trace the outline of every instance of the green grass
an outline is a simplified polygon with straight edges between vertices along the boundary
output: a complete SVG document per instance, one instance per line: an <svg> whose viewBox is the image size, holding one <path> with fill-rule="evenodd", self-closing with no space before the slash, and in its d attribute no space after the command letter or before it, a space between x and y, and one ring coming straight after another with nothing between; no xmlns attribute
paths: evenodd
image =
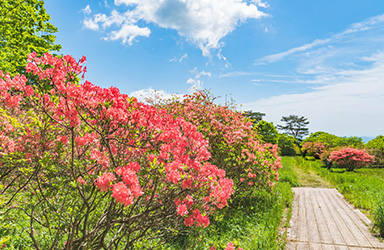
<svg viewBox="0 0 384 250"><path fill-rule="evenodd" d="M280 172L283 176L279 180L288 182L294 187L302 186L321 187L331 187L330 183L319 176L319 173L315 170L322 165L319 161L307 161L301 157L283 157L282 161L283 167Z"/></svg>

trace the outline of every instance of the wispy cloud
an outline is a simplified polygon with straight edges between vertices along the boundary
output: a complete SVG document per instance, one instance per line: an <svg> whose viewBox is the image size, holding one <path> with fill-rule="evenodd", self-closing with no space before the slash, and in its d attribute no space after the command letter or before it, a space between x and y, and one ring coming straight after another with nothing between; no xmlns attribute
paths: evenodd
<svg viewBox="0 0 384 250"><path fill-rule="evenodd" d="M172 62L179 62L180 63L188 57L188 53L185 53L184 55L179 58L175 57L174 57L168 61Z"/></svg>
<svg viewBox="0 0 384 250"><path fill-rule="evenodd" d="M233 71L229 72L220 74L220 77L224 78L225 77L233 77L246 76L250 76L259 74L259 73L243 71Z"/></svg>
<svg viewBox="0 0 384 250"><path fill-rule="evenodd" d="M248 19L258 19L267 15L258 8L267 8L267 5L259 0L248 1L244 0L227 0L223 2L222 0L165 0L161 1L155 0L115 0L115 6L126 5L127 11L119 13L115 10L108 15L101 13L97 14L91 19L88 18L84 20L84 27L94 30L100 29L100 24L104 29L114 24L116 28L112 29L107 35L108 40L120 40L125 44L131 44L135 37L140 36L149 36L150 32L148 24L153 23L163 28L176 30L180 36L195 44L201 49L204 56L211 56L211 50L219 49L222 45L221 39L234 30L240 23L244 22Z"/></svg>
<svg viewBox="0 0 384 250"><path fill-rule="evenodd" d="M301 52L305 52L311 49L318 48L316 47L327 45L331 45L334 43L339 43L343 41L349 41L354 35L377 28L381 26L382 28L384 21L384 14L380 15L370 18L365 21L353 24L348 28L344 31L336 34L328 38L322 39L317 39L309 43L290 49L287 51L275 54L270 55L257 59L254 64L256 65L260 65L277 62L289 56L295 55Z"/></svg>

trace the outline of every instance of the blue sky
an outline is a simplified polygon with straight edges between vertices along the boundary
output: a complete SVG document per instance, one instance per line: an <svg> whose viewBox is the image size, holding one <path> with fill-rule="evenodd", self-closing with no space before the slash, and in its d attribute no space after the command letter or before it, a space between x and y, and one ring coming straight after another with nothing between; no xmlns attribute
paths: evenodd
<svg viewBox="0 0 384 250"><path fill-rule="evenodd" d="M45 0L45 8L52 18L51 23L58 27L57 42L63 46L61 53L77 57L86 56L88 72L85 79L103 87L116 86L124 93L135 96L140 99L150 95L153 89L165 95L191 93L193 89L207 88L216 96L221 96L217 102L225 103L225 97L236 100L242 110L252 110L266 113L265 120L280 124L281 117L293 114L307 117L310 122L309 127L311 132L324 131L341 136L364 136L373 137L384 133L384 5L382 0L336 0L311 1L305 0L272 0L265 2L257 0L84 0Z"/></svg>

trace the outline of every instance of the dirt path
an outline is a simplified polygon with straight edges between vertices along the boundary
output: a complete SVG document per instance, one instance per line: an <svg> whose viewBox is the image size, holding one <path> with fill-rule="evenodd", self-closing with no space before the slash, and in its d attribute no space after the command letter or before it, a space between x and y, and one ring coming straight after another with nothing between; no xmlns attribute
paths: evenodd
<svg viewBox="0 0 384 250"><path fill-rule="evenodd" d="M291 228L288 229L288 238L287 249L357 249L384 249L384 243L381 242L371 234L368 227L371 223L369 219L358 210L353 208L336 189L324 188L301 187L299 188L293 188L295 195L291 220L290 222Z"/></svg>

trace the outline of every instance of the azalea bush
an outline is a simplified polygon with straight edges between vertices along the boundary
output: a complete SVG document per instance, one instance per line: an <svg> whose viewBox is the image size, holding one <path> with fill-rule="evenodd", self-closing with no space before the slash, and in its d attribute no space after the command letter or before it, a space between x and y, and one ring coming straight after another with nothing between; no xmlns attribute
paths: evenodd
<svg viewBox="0 0 384 250"><path fill-rule="evenodd" d="M326 148L323 143L319 142L305 142L302 147L303 150L307 150L308 155L311 156L315 157L316 159L320 159L321 155L326 149Z"/></svg>
<svg viewBox="0 0 384 250"><path fill-rule="evenodd" d="M209 223L209 216L215 209L224 207L233 192L233 181L225 177L226 173L211 162L208 142L193 124L179 117L168 114L165 110L146 105L119 92L117 88L102 88L82 79L86 70L83 64L86 58L76 61L72 56L56 57L49 54L39 57L31 53L26 70L38 80L33 84L28 83L25 76L11 77L0 72L0 175L2 215L11 223L19 223L18 236L27 238L28 244L19 247L40 249L57 248L72 249L131 248L138 242L158 238L165 242L181 232L185 227L194 226L206 227ZM268 146L257 145L269 154L273 155ZM260 170L260 174L267 174L268 181L274 173ZM265 158L265 165L274 164L269 158ZM28 224L19 222L21 218L28 219ZM256 174L253 170L247 173Z"/></svg>
<svg viewBox="0 0 384 250"><path fill-rule="evenodd" d="M373 162L374 158L373 156L369 155L366 151L362 149L350 148L344 148L339 150L331 152L329 159L332 163L340 167L344 168L348 171L352 171L357 168L360 168L369 164Z"/></svg>
<svg viewBox="0 0 384 250"><path fill-rule="evenodd" d="M256 129L252 129L250 120L242 115L241 112L235 111L234 107L221 106L214 103L215 98L206 91L200 91L190 95L185 95L182 99L175 98L168 100L151 100L160 109L164 108L175 117L181 117L197 126L198 131L202 133L209 143L208 148L211 153L210 163L219 167L225 170L227 177L233 179L235 186L235 197L241 197L248 196L256 189L272 186L279 176L278 169L281 168L281 157L278 156L278 146L273 144L260 142Z"/></svg>

